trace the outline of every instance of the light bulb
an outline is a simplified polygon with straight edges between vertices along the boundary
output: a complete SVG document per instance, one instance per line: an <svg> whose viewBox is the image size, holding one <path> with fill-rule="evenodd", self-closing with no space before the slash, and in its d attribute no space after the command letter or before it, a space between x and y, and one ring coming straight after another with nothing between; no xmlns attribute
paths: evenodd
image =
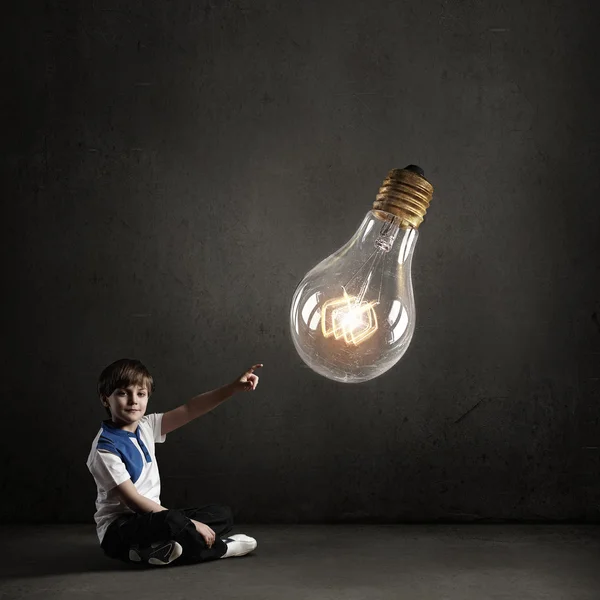
<svg viewBox="0 0 600 600"><path fill-rule="evenodd" d="M382 185L371 210L366 215L357 231L346 244L307 273L294 292L290 314L292 340L299 355L310 368L327 378L346 383L356 383L373 379L390 369L405 353L411 341L415 326L415 306L411 277L411 265L420 225L432 198L433 188L419 167L411 165L403 169L392 170Z"/></svg>

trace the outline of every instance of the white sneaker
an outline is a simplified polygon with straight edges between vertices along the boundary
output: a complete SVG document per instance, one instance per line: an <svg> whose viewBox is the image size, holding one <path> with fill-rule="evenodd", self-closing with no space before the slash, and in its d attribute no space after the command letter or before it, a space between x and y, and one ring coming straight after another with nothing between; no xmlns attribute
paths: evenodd
<svg viewBox="0 0 600 600"><path fill-rule="evenodd" d="M254 542L256 545L257 543L255 539L244 534L236 534L234 535L228 536L229 539L232 539L238 541L249 541Z"/></svg>
<svg viewBox="0 0 600 600"><path fill-rule="evenodd" d="M257 546L257 541L253 538L240 533L223 539L227 546L227 552L220 558L237 557L245 555L253 551Z"/></svg>
<svg viewBox="0 0 600 600"><path fill-rule="evenodd" d="M155 542L150 547L142 549L136 546L130 548L129 555L130 560L136 562L147 562L153 565L163 566L169 564L181 556L183 551L182 547L178 542L171 540L172 541Z"/></svg>

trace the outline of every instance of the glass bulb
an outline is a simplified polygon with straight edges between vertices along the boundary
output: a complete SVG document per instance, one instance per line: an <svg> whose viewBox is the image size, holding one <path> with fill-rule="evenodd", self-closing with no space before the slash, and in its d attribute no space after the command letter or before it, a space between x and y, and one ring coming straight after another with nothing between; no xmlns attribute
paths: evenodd
<svg viewBox="0 0 600 600"><path fill-rule="evenodd" d="M293 343L301 358L314 371L328 378L345 383L357 383L373 379L390 369L405 353L411 341L415 326L415 306L411 276L411 264L418 235L414 216L405 214L389 203L389 198L381 200L381 190L375 208L367 213L359 228L346 244L307 273L296 289L291 303L290 322ZM422 221L423 209L416 225ZM405 171L397 169L391 173Z"/></svg>

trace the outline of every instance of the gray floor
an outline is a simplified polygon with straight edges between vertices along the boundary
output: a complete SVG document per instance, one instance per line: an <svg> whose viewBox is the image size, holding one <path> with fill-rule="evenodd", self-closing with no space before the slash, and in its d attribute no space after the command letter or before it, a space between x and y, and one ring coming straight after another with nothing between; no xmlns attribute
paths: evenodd
<svg viewBox="0 0 600 600"><path fill-rule="evenodd" d="M210 598L214 600L385 600L389 599L482 600L600 600L600 527L559 525L513 526L509 525L297 526L250 526L236 529L257 537L260 545L253 555L192 566L144 569L132 567L104 558L98 547L92 526L74 526L1 527L0 596L2 600L25 598L52 600L142 598L146 600L174 600Z"/></svg>

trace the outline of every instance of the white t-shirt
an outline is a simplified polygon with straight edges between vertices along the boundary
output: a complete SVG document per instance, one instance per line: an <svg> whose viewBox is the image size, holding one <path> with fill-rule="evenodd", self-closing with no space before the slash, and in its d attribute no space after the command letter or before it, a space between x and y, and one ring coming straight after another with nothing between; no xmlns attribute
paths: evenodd
<svg viewBox="0 0 600 600"><path fill-rule="evenodd" d="M94 439L86 464L97 485L97 491L95 520L98 538L101 544L109 524L119 516L134 513L120 499L114 488L130 478L138 492L156 503L160 504L160 477L155 452L155 443L163 443L167 437L161 434L162 413L153 413L144 416L140 421L135 434L117 428L109 421L104 421L100 430Z"/></svg>

